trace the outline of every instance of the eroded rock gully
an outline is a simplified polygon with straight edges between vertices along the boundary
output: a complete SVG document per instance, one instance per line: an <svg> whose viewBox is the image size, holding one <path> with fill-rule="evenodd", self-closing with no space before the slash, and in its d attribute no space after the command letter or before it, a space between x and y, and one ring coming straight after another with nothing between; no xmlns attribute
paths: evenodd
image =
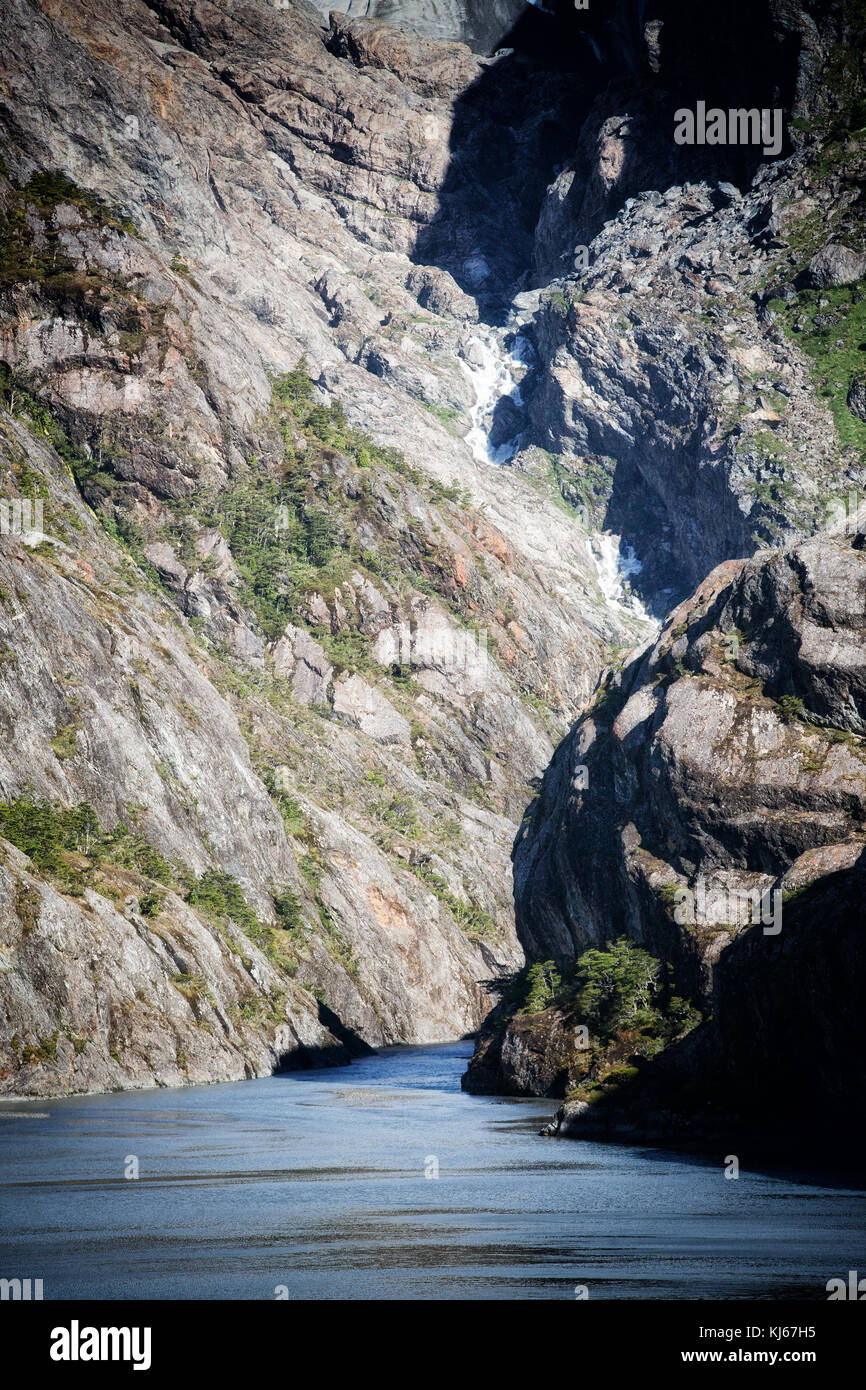
<svg viewBox="0 0 866 1390"><path fill-rule="evenodd" d="M807 354L783 335L805 266L832 236L859 254L861 145L835 136L841 113L823 97L822 67L849 32L833 13L817 38L812 12L795 5L764 16L751 59L723 91L751 100L766 53L779 43L772 90L796 118L826 122L757 174L750 152L671 151L667 114L709 50L720 73L732 41L702 18L703 49L682 6L627 5L581 30L576 14L439 5L419 36L413 6L383 5L327 19L312 5L130 0L109 15L90 0L8 0L2 122L0 326L5 494L44 502L41 532L2 536L2 794L8 834L0 1021L4 1089L30 1093L213 1079L344 1058L357 1046L447 1038L477 1028L490 1004L481 983L537 952L579 944L540 888L530 914L519 875L520 941L514 927L509 850L534 787L610 661L652 635L642 603L661 617L713 566L819 529L828 497L863 480L857 448L838 439ZM478 396L488 351L514 367L520 390L485 417ZM698 979L704 966L660 921L653 939ZM101 829L91 845L60 814L87 803ZM477 442L479 419L503 462L491 468ZM616 580L616 551L627 557L634 597ZM587 889L585 911L602 932L606 910Z"/></svg>

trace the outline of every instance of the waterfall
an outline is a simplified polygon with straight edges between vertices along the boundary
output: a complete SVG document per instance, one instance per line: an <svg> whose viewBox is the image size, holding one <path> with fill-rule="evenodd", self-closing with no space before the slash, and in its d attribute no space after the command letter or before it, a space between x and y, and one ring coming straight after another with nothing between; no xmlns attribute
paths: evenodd
<svg viewBox="0 0 866 1390"><path fill-rule="evenodd" d="M474 388L475 402L469 411L471 426L464 439L479 462L491 466L502 466L512 459L519 448L522 429L518 428L515 436L500 443L491 442L497 404L508 398L518 410L523 405L520 382L514 372L522 376L533 352L531 344L521 333L480 324L465 342L459 359L461 367ZM640 573L642 566L629 545L622 546L620 537L610 532L591 533L588 547L596 568L600 588L607 604L649 623L657 624L636 595L626 588L629 580Z"/></svg>
<svg viewBox="0 0 866 1390"><path fill-rule="evenodd" d="M592 535L590 548L596 567L601 591L609 604L658 627L658 623L635 594L625 588L626 583L641 572L642 567L631 546L623 546L620 537L610 532L599 532Z"/></svg>
<svg viewBox="0 0 866 1390"><path fill-rule="evenodd" d="M509 461L518 450L521 430L511 439L497 445L490 442L495 410L501 400L509 399L518 409L522 403L520 387L514 371L526 365L532 348L520 334L511 335L509 347L505 345L506 332L480 324L466 344L459 363L474 387L476 399L470 411L471 428L465 439L477 460L486 464L501 465Z"/></svg>

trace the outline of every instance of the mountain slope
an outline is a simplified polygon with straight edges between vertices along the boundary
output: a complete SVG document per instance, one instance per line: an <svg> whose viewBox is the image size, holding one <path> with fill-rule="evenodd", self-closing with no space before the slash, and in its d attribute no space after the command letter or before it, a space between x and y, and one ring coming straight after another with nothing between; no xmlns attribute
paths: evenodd
<svg viewBox="0 0 866 1390"><path fill-rule="evenodd" d="M263 0L128 0L108 16L91 0L8 0L0 116L0 303L5 495L11 507L44 506L31 536L4 527L2 717L8 738L0 808L11 863L63 900L83 940L95 892L151 951L148 967L196 1080L329 1057L366 1045L447 1038L477 1028L490 1002L481 982L519 968L508 852L539 778L605 670L653 633L641 601L661 617L715 564L817 531L863 474L857 388L863 142L855 124L863 76L846 58L856 7L762 7L749 59L726 76L732 38L716 20L673 2L584 17L566 5L519 15L498 58L412 32L412 6L399 9L406 27ZM88 1053L66 1046L89 1002L53 955L50 989L32 949L50 946L52 918L12 906L3 1024L6 1088L48 1090L177 1078L161 1044L99 1027ZM733 96L786 102L787 157L758 171L754 151L683 150L672 144L671 106L706 75ZM438 7L449 34L470 34L477 6ZM208 989L229 1021L225 1047L208 1043ZM159 945L161 931L203 939L179 964ZM120 962L111 974L119 1007L145 985ZM211 986L202 955L209 941L221 959Z"/></svg>
<svg viewBox="0 0 866 1390"><path fill-rule="evenodd" d="M537 1089L569 1096L560 1118L567 1132L652 1132L658 1136L732 1134L746 1122L784 1134L809 1120L850 1139L859 1086L850 1063L862 1041L862 868L866 837L866 732L863 677L866 568L862 510L849 529L721 567L670 617L655 645L612 680L558 750L514 849L518 930L531 960L557 960L566 982L545 1000L547 1014L516 1001L494 1013L466 1080L470 1089ZM592 1057L576 1037L588 1000L567 983L592 951L624 935L667 966L674 990L697 1005L680 1040L666 1050L646 1049L638 1021L620 1026L621 1047L607 1044ZM670 987L658 1006L670 1005Z"/></svg>
<svg viewBox="0 0 866 1390"><path fill-rule="evenodd" d="M195 953L178 966L154 941L184 899L232 970L238 929L266 947L271 973L243 946L238 999L252 995L254 1070L313 1042L322 1057L338 1035L352 1046L453 1037L478 1026L487 1003L479 981L517 963L507 852L533 780L597 679L611 644L630 645L646 629L630 612L607 608L586 533L546 486L494 470L463 441L476 400L477 307L442 270L414 266L407 255L417 218L432 214L447 152L449 100L479 69L469 50L445 46L435 81L419 39L395 51L403 75L336 55L349 31L325 27L307 6L126 5L108 20L98 5L13 3L4 60L1 299L6 497L44 510L33 535L4 534L3 801L7 832L85 932L82 902L130 866L154 915L141 917L134 889L119 883L128 921L156 951L151 973L182 994L190 1078L238 1075L241 1040L196 1057L189 1043L203 989L219 994ZM29 953L51 922L11 915L3 1029L7 1089L52 1090L177 1078L150 1042L98 1028L83 1061L63 1044L64 1029L85 1033L57 961L49 988ZM91 807L98 823L97 853L63 815ZM119 999L135 1000L140 967L111 969ZM166 863L156 881L146 871L151 849ZM125 847L119 822L137 839L138 857Z"/></svg>

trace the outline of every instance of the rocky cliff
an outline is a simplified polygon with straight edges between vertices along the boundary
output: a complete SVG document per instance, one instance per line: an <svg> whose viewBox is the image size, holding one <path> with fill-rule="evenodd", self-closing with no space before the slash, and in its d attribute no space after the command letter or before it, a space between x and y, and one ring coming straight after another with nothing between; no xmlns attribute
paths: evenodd
<svg viewBox="0 0 866 1390"><path fill-rule="evenodd" d="M859 375L863 77L849 43L859 7L767 6L745 61L726 27L675 2L584 16L569 6L351 5L328 17L304 0L127 0L108 16L91 0L8 0L0 118L0 351L3 405L2 639L0 808L9 875L0 984L3 1086L26 1092L213 1078L344 1056L365 1045L452 1037L477 1027L490 1003L481 982L519 969L508 851L539 778L607 666L638 646L711 567L817 531L863 476ZM786 104L786 140L778 160L674 146L671 113L690 85L726 98ZM522 940L531 954L582 940L536 871L517 884ZM659 921L639 937L659 941L698 989L703 959ZM559 750L541 800L554 809Z"/></svg>
<svg viewBox="0 0 866 1390"><path fill-rule="evenodd" d="M862 870L866 840L864 653L866 566L862 510L842 532L721 566L671 615L655 645L607 683L591 708L559 748L514 848L518 931L531 958L557 961L563 971L622 934L668 965L678 993L692 1000L708 1021L659 1055L647 1054L636 1031L625 1031L626 1052L607 1049L591 1061L574 1034L582 1021L579 999L565 987L540 1010L498 1006L466 1082L474 1089L509 1088L571 1096L561 1117L567 1131L652 1129L670 1139L690 1128L729 1133L745 1114L789 1132L807 1120L851 1130L859 1086L846 1062L863 1044Z"/></svg>
<svg viewBox="0 0 866 1390"><path fill-rule="evenodd" d="M130 4L106 17L96 4L9 4L4 58L0 355L3 360L4 614L2 803L10 849L3 987L4 1087L20 1091L76 1089L237 1075L365 1044L450 1038L478 1026L487 1003L480 981L518 962L507 853L531 786L616 645L632 644L646 628L632 612L607 604L588 537L551 485L490 467L483 417L490 342L478 328L479 307L441 267L411 258L420 231L440 215L455 100L482 72L484 59L367 21L323 21L309 5ZM40 876L51 906L18 908ZM451 223L469 216L462 195L451 198ZM540 139L529 100L527 141ZM64 946L54 925L68 911Z"/></svg>

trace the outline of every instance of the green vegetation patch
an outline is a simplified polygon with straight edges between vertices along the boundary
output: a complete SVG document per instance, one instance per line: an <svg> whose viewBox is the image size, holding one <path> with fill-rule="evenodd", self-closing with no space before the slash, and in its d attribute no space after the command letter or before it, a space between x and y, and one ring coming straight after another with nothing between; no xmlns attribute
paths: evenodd
<svg viewBox="0 0 866 1390"><path fill-rule="evenodd" d="M63 174L55 171L35 173L21 188L12 187L6 208L0 217L0 283L14 284L29 280L46 281L61 279L71 288L76 287L69 283L72 278L84 282L95 277L76 271L75 264L62 252L59 234L48 216L57 205L64 203L73 205L93 224L137 236L137 230L131 219L119 208L110 206L91 192L81 189ZM42 223L41 235L36 236L33 223L37 220Z"/></svg>
<svg viewBox="0 0 866 1390"><path fill-rule="evenodd" d="M174 872L171 865L137 831L122 820L110 831L103 830L93 807L88 801L66 808L26 793L14 799L0 804L0 834L27 855L42 873L69 879L76 876L63 856L64 852L83 855L95 862L111 863L132 870L166 885L174 883Z"/></svg>
<svg viewBox="0 0 866 1390"><path fill-rule="evenodd" d="M866 458L866 423L848 409L847 398L852 381L866 372L866 281L852 285L822 290L804 289L791 301L771 300L770 305L780 317L787 332L812 361L812 373L818 394L827 404L833 416L840 444L857 450L861 457Z"/></svg>
<svg viewBox="0 0 866 1390"><path fill-rule="evenodd" d="M613 942L586 950L573 962L539 961L515 973L487 983L487 989L501 999L503 1024L510 1018L531 1021L551 1008L560 1011L564 1037L574 1036L574 1046L567 1046L561 1062L568 1073L571 1096L595 1101L639 1075L640 1066L700 1023L701 1012L675 992L671 973L655 957L623 936ZM576 1041L582 1032L583 1043Z"/></svg>
<svg viewBox="0 0 866 1390"><path fill-rule="evenodd" d="M413 872L435 895L451 915L470 940L495 940L498 934L493 918L472 899L467 903L451 892L446 881L434 871L427 861L421 860L410 865Z"/></svg>
<svg viewBox="0 0 866 1390"><path fill-rule="evenodd" d="M303 904L290 887L273 893L276 925L263 924L246 901L241 886L232 875L213 868L197 875L182 864L168 862L137 830L122 820L111 830L103 829L93 807L87 801L68 808L26 794L0 804L0 834L27 855L41 873L56 880L63 891L80 894L86 886L100 887L96 875L100 865L126 868L153 882L138 900L142 916L155 920L163 909L166 894L157 885L172 889L194 909L224 931L230 920L276 965L292 976L296 972L305 944Z"/></svg>
<svg viewBox="0 0 866 1390"><path fill-rule="evenodd" d="M303 358L296 368L274 380L269 422L281 438L283 454L279 478L263 460L250 459L248 475L227 488L170 504L180 523L167 536L189 568L200 567L192 548L194 529L190 526L184 543L183 524L187 517L220 531L228 543L242 578L241 600L254 612L263 631L272 641L282 634L287 621L297 617L304 597L310 592L329 593L358 565L376 571L389 568L376 553L360 549L356 538L360 514L371 509L371 478L362 480L350 497L332 468L337 455L347 458L360 470L387 469L416 486L426 485L423 474L408 465L399 450L376 444L367 434L350 426L341 402L325 405L316 400L314 386ZM322 635L336 663L356 669L365 655L360 634ZM338 652L340 643L353 649Z"/></svg>

